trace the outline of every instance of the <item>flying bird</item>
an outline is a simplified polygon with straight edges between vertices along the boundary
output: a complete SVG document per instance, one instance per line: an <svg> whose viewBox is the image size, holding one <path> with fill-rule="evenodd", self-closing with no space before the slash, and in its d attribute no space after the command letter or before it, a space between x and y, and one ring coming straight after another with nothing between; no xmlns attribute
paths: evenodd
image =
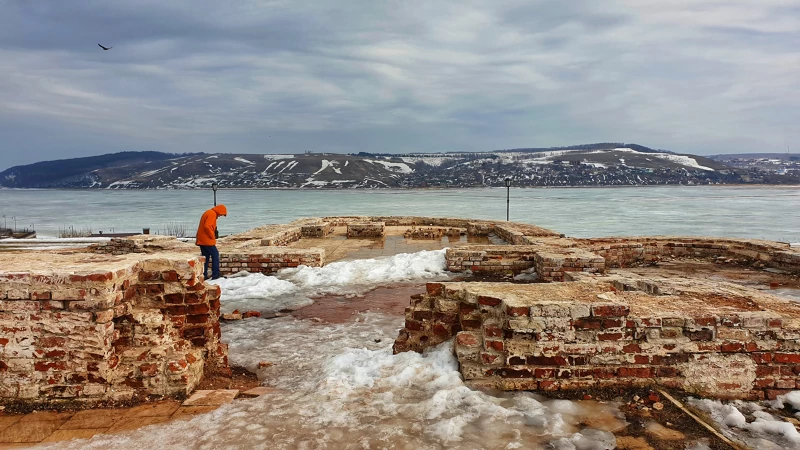
<svg viewBox="0 0 800 450"><path fill-rule="evenodd" d="M98 47L99 46L105 51L106 51L110 49L114 47L106 47L98 43Z"/></svg>

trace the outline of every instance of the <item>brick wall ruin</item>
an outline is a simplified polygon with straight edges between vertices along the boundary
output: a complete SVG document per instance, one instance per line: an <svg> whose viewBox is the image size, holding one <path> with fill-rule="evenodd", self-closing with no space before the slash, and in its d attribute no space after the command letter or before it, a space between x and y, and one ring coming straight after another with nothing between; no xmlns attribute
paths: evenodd
<svg viewBox="0 0 800 450"><path fill-rule="evenodd" d="M324 263L324 251L320 249L294 249L286 247L252 249L253 253L232 253L228 251L222 252L220 258L220 272L224 275L230 275L244 270L251 273L257 273L270 274L284 268L291 268L303 265L314 267L321 267Z"/></svg>
<svg viewBox="0 0 800 450"><path fill-rule="evenodd" d="M131 255L111 260L79 254L66 256L48 255L27 262L17 261L16 268L5 264L0 274L0 400L55 400L94 401L127 399L144 395L177 395L189 393L201 379L204 369L211 367L221 371L227 370L227 346L219 341L219 288L202 283L199 259L177 255L152 258Z"/></svg>
<svg viewBox="0 0 800 450"><path fill-rule="evenodd" d="M429 283L425 294L414 296L406 314L406 324L395 344L395 352L423 349L455 337L455 350L463 376L471 385L510 390L569 390L595 387L660 385L718 398L772 399L800 387L800 320L786 315L785 302L777 298L738 286L727 286L726 300L706 297L704 304L685 310L653 306L658 304L689 302L703 292L715 292L708 286L694 286L694 291L679 293L674 285L661 288L668 296L658 299L645 292L617 291L613 283L573 282L564 283L517 285L506 283ZM758 304L760 310L731 309L723 304L738 301ZM636 283L617 280L618 285Z"/></svg>

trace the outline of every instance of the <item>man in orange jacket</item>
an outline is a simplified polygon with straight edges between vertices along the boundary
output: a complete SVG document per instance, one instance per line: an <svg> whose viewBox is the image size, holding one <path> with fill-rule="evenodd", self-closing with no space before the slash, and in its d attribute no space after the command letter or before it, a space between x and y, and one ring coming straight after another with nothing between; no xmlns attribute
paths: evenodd
<svg viewBox="0 0 800 450"><path fill-rule="evenodd" d="M205 257L204 272L204 278L208 280L208 268L210 263L212 267L212 274L211 279L216 279L220 278L219 252L216 246L216 239L218 235L216 224L218 216L227 216L227 210L225 206L221 204L208 210L202 215L196 235L196 245L200 246L201 255Z"/></svg>

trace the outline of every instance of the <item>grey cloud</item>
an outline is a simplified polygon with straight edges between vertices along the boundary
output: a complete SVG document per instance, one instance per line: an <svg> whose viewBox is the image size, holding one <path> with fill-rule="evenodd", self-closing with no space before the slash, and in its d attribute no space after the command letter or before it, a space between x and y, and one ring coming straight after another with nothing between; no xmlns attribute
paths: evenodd
<svg viewBox="0 0 800 450"><path fill-rule="evenodd" d="M529 146L548 146L614 140L703 154L752 151L779 151L797 142L800 57L796 50L800 35L800 17L795 1L781 0L572 1L444 2L233 2L190 1L36 2L0 0L0 123L0 136L5 166L56 158L134 149L185 152L418 151L483 150ZM97 47L98 42L115 47L106 53Z"/></svg>

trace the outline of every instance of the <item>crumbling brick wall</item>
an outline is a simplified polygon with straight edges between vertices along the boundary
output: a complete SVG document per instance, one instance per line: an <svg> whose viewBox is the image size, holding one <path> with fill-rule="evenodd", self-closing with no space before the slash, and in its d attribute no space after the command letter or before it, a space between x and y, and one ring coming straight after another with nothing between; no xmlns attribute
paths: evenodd
<svg viewBox="0 0 800 450"><path fill-rule="evenodd" d="M287 247L259 247L258 250L249 249L253 253L246 253L222 251L220 257L220 270L223 275L229 275L243 271L267 274L274 273L284 268L291 268L303 265L313 267L320 267L325 263L324 250L316 248L308 249L295 249Z"/></svg>
<svg viewBox="0 0 800 450"><path fill-rule="evenodd" d="M406 312L406 323L394 345L394 352L419 351L455 337L455 350L464 378L474 385L510 390L569 390L595 387L660 385L718 398L772 399L800 387L800 376L796 369L800 360L800 329L794 319L790 321L772 311L734 311L678 315L671 313L633 314L629 302L615 295L612 288L575 282L571 283L523 285L476 283L428 283L426 294L415 296ZM637 293L639 300L649 294Z"/></svg>
<svg viewBox="0 0 800 450"><path fill-rule="evenodd" d="M383 237L385 229L385 224L382 222L370 222L358 223L355 222L347 224L347 238L371 237Z"/></svg>
<svg viewBox="0 0 800 450"><path fill-rule="evenodd" d="M638 238L617 238L583 239L576 240L577 244L604 257L609 267L625 267L659 260L666 257L719 257L738 259L795 272L800 271L800 254L787 244L768 241L739 239L680 237L640 237Z"/></svg>
<svg viewBox="0 0 800 450"><path fill-rule="evenodd" d="M605 261L603 257L582 249L565 247L561 248L555 246L543 245L464 245L448 248L445 255L448 270L455 272L469 270L473 272L511 272L516 274L529 269L534 268L541 281L564 281L565 272L579 272L602 273L605 269Z"/></svg>
<svg viewBox="0 0 800 450"><path fill-rule="evenodd" d="M141 395L176 395L189 393L199 382L206 364L227 371L227 347L219 342L219 288L200 282L199 260L182 257L150 259L130 257L102 268L73 271L78 262L68 261L61 267L58 260L49 262L55 269L7 272L0 272L0 400L52 401L57 400L97 401L127 399Z"/></svg>

